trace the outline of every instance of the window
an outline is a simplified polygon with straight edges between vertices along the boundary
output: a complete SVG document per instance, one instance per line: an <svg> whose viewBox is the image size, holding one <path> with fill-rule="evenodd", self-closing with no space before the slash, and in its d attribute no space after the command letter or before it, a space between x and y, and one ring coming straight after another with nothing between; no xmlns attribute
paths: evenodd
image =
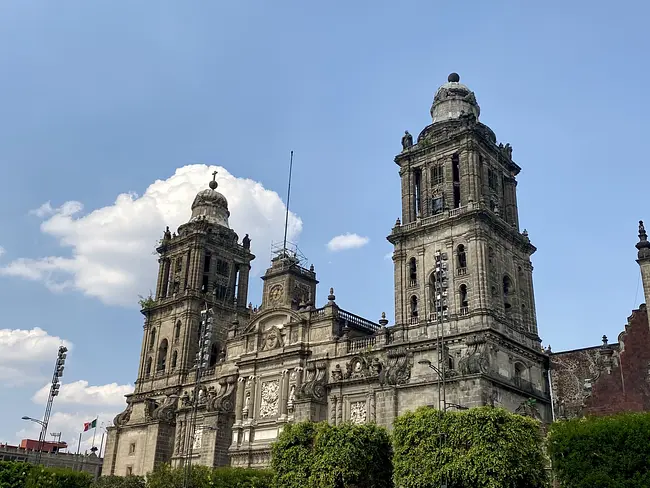
<svg viewBox="0 0 650 488"><path fill-rule="evenodd" d="M524 366L520 363L515 363L514 370L514 377L516 382L520 382L523 378L524 372Z"/></svg>
<svg viewBox="0 0 650 488"><path fill-rule="evenodd" d="M216 273L222 276L228 276L229 268L229 263L218 258L217 263Z"/></svg>
<svg viewBox="0 0 650 488"><path fill-rule="evenodd" d="M171 368L172 370L176 368L177 364L177 358L178 354L177 351L174 351L172 355L171 364Z"/></svg>
<svg viewBox="0 0 650 488"><path fill-rule="evenodd" d="M444 206L443 201L443 197L441 196L437 196L432 198L431 203L431 211L433 215L438 214L443 212Z"/></svg>
<svg viewBox="0 0 650 488"><path fill-rule="evenodd" d="M204 265L203 272L205 273L209 273L210 269L211 259L211 254L210 252L206 252L204 256Z"/></svg>
<svg viewBox="0 0 650 488"><path fill-rule="evenodd" d="M497 191L498 187L497 176L496 172L491 168L488 168L488 185L491 190L496 191Z"/></svg>
<svg viewBox="0 0 650 488"><path fill-rule="evenodd" d="M503 293L504 307L506 310L510 310L511 306L510 300L510 296L512 292L512 286L510 278L507 276L503 276Z"/></svg>
<svg viewBox="0 0 650 488"><path fill-rule="evenodd" d="M154 348L155 344L156 336L156 330L157 329L153 328L150 333L149 344L149 348L150 350Z"/></svg>
<svg viewBox="0 0 650 488"><path fill-rule="evenodd" d="M460 299L460 303L462 308L467 308L468 306L468 301L467 286L464 284L462 284L459 289Z"/></svg>
<svg viewBox="0 0 650 488"><path fill-rule="evenodd" d="M208 291L209 281L209 277L208 275L204 275L202 281L201 293L207 293Z"/></svg>
<svg viewBox="0 0 650 488"><path fill-rule="evenodd" d="M431 169L431 184L434 185L438 185L443 183L444 181L444 173L443 169L444 169L443 165L438 164L438 165L433 166Z"/></svg>
<svg viewBox="0 0 650 488"><path fill-rule="evenodd" d="M209 361L209 367L211 367L215 366L218 360L219 350L219 346L217 343L213 343L211 346Z"/></svg>
<svg viewBox="0 0 650 488"><path fill-rule="evenodd" d="M453 187L453 194L454 208L460 208L460 177L459 158L458 154L454 154L452 158L452 165Z"/></svg>
<svg viewBox="0 0 650 488"><path fill-rule="evenodd" d="M132 476L133 474L133 470L132 466L127 466L126 469L126 476Z"/></svg>
<svg viewBox="0 0 650 488"><path fill-rule="evenodd" d="M416 296L412 296L410 301L411 307L411 316L413 317L417 317L418 315L418 300Z"/></svg>
<svg viewBox="0 0 650 488"><path fill-rule="evenodd" d="M174 338L175 342L178 342L180 338L181 327L181 323L182 322L178 321L175 326L174 334Z"/></svg>
<svg viewBox="0 0 650 488"><path fill-rule="evenodd" d="M421 213L421 185L422 173L420 169L416 169L413 173L414 179L414 200L415 218L419 217Z"/></svg>
<svg viewBox="0 0 650 488"><path fill-rule="evenodd" d="M417 285L417 266L416 259L417 258L413 257L409 260L409 286L413 286Z"/></svg>
<svg viewBox="0 0 650 488"><path fill-rule="evenodd" d="M134 455L136 450L136 444L134 443L130 443L129 448L129 450L128 454L130 455Z"/></svg>
<svg viewBox="0 0 650 488"><path fill-rule="evenodd" d="M228 296L228 290L226 286L221 284L215 284L215 295L216 299L225 300Z"/></svg>
<svg viewBox="0 0 650 488"><path fill-rule="evenodd" d="M467 263L465 246L463 244L459 244L457 248L457 267L460 271L460 269L464 269L467 267Z"/></svg>
<svg viewBox="0 0 650 488"><path fill-rule="evenodd" d="M181 258L180 256L175 259L175 270L177 273L181 272L182 268L182 256Z"/></svg>
<svg viewBox="0 0 650 488"><path fill-rule="evenodd" d="M167 339L163 339L160 344L158 351L157 371L164 372L166 367L166 361L168 349L168 343Z"/></svg>
<svg viewBox="0 0 650 488"><path fill-rule="evenodd" d="M150 357L147 359L145 371L145 376L148 377L151 375L152 363L152 358Z"/></svg>

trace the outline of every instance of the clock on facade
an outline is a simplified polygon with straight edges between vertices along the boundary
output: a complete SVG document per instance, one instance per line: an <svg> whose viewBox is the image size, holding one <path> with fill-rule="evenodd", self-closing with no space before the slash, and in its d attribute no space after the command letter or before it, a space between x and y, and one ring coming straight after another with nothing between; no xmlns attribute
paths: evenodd
<svg viewBox="0 0 650 488"><path fill-rule="evenodd" d="M270 301L274 303L279 301L282 297L283 291L283 286L279 284L277 284L272 287L269 292L269 297Z"/></svg>

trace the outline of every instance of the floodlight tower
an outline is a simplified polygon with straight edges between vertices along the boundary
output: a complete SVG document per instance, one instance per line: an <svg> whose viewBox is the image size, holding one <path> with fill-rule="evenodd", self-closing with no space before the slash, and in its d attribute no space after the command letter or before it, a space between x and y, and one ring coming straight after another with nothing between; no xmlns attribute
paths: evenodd
<svg viewBox="0 0 650 488"><path fill-rule="evenodd" d="M68 349L64 346L60 346L58 350L57 358L53 374L46 408L42 423L42 429L39 437L37 458L36 463L40 465L43 446L47 435L47 430L54 398L58 396L60 385L60 379L63 375L64 367Z"/></svg>

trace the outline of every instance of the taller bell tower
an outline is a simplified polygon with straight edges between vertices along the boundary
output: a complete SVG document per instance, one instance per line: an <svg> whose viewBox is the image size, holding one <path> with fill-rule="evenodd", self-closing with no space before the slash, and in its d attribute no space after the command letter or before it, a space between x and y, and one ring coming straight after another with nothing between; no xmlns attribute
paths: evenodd
<svg viewBox="0 0 650 488"><path fill-rule="evenodd" d="M431 124L424 128L416 140L407 132L402 139L403 151L395 158L401 180L402 214L387 239L394 245L395 324L404 329L409 338L444 336L444 344L453 344L444 365L450 369L467 369L463 373L493 373L544 392L546 383L544 359L538 334L533 288L531 256L536 250L525 231L520 231L516 192L519 167L513 160L511 144L498 143L494 131L479 121L480 109L474 93L453 72L436 93L431 109ZM459 366L458 360L472 348L482 353L479 362Z"/></svg>

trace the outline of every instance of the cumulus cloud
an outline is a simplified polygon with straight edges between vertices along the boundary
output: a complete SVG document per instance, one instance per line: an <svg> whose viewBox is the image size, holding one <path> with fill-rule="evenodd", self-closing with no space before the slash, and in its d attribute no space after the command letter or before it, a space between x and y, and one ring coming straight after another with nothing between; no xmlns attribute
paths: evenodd
<svg viewBox="0 0 650 488"><path fill-rule="evenodd" d="M30 330L13 329L0 329L0 386L19 386L24 384L42 380L49 374L44 371L45 366L53 366L52 360L56 355L59 346L64 345L70 349L74 346L70 343L56 336L51 336L45 331L36 327Z"/></svg>
<svg viewBox="0 0 650 488"><path fill-rule="evenodd" d="M81 202L69 201L56 208L47 202L30 213L43 219L40 231L57 239L61 247L68 249L69 254L37 258L21 257L0 268L0 274L41 282L52 291L76 290L112 305L137 306L137 295L144 294L154 287L157 273L157 261L152 253L166 226L175 229L190 218L191 204L197 192L207 187L210 174L216 169L218 173L219 190L229 200L230 225L241 237L248 232L252 240L252 250L257 257L253 264L253 274L257 274L269 264L270 241L281 240L283 232L285 206L278 194L265 188L258 182L233 176L225 168L202 165L188 165L176 170L174 175L165 180L157 180L148 187L142 196L132 193L119 194L112 205L86 212ZM302 221L294 214L290 212L288 237L294 241L302 230Z"/></svg>
<svg viewBox="0 0 650 488"><path fill-rule="evenodd" d="M107 407L105 406L118 407L124 405L125 401L124 396L133 392L135 386L131 385L120 385L114 383L98 386L90 386L88 382L84 380L81 380L70 383L63 383L60 388L57 398L57 405L66 404L96 406ZM35 393L32 399L35 403L46 404L49 393L50 386L48 383Z"/></svg>
<svg viewBox="0 0 650 488"><path fill-rule="evenodd" d="M327 248L331 251L335 252L345 250L363 247L369 242L369 238L360 236L355 233L347 233L340 235L336 236L330 240L327 244Z"/></svg>

